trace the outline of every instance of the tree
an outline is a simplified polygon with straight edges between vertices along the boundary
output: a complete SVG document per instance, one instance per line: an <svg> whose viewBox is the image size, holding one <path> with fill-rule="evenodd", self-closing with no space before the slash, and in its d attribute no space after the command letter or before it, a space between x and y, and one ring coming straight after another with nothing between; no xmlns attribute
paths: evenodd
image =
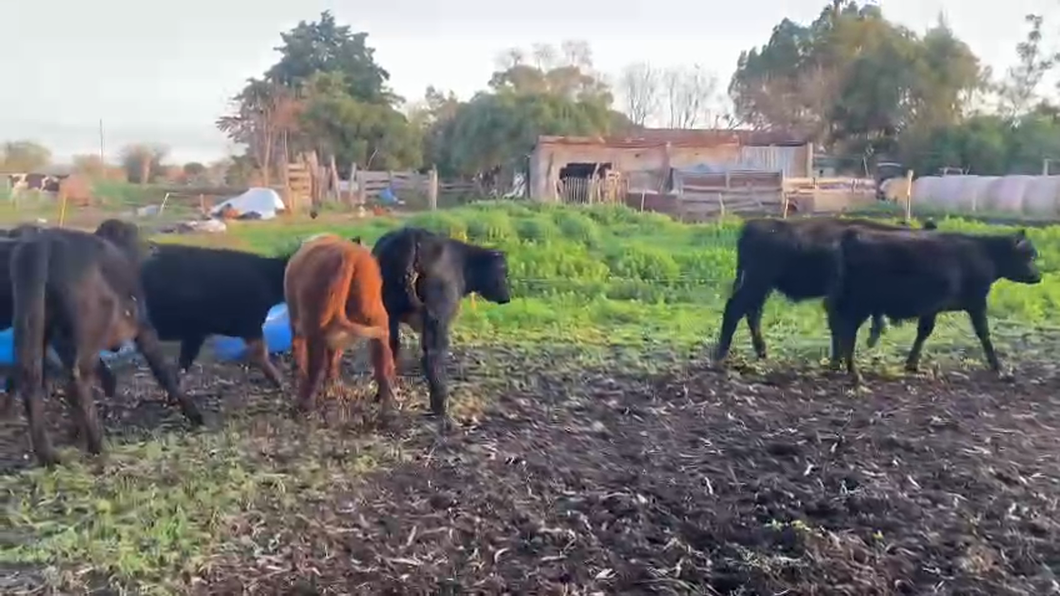
<svg viewBox="0 0 1060 596"><path fill-rule="evenodd" d="M305 108L301 118L302 128L307 137L314 140L315 148L322 153L334 155L340 170L345 174L350 163L355 163L362 168L388 169L418 168L422 158L421 139L415 128L410 126L406 117L389 105L362 101L346 93L347 83L341 73L316 73L308 82Z"/></svg>
<svg viewBox="0 0 1060 596"><path fill-rule="evenodd" d="M717 89L717 78L696 64L690 67L678 66L669 68L662 74L663 101L668 119L668 128L694 128L700 125L718 127L722 118L721 113L712 113L715 105Z"/></svg>
<svg viewBox="0 0 1060 596"><path fill-rule="evenodd" d="M618 84L620 94L623 99L625 112L633 123L642 127L650 119L655 117L660 107L662 78L661 73L646 62L641 62L628 65L621 72Z"/></svg>
<svg viewBox="0 0 1060 596"><path fill-rule="evenodd" d="M860 5L852 0L833 0L810 25L801 25L786 19L775 28L767 45L742 53L729 88L738 118L754 126L784 128L826 145L840 144L854 152L893 149L898 134L915 127L925 131L957 121L963 116L965 98L984 83L979 61L966 44L955 37L943 21L922 37L885 19L878 5Z"/></svg>
<svg viewBox="0 0 1060 596"><path fill-rule="evenodd" d="M1046 52L1042 46L1042 32L1044 19L1042 15L1029 14L1025 16L1025 21L1029 26L1026 38L1017 44L1016 51L1019 60L1015 66L1008 69L1005 80L999 85L1000 106L1002 113L1008 116L1014 116L1026 112L1037 99L1037 90L1045 75L1055 67L1060 54Z"/></svg>
<svg viewBox="0 0 1060 596"><path fill-rule="evenodd" d="M107 165L98 154L75 155L72 160L74 171L85 176L92 178L105 177L107 170Z"/></svg>
<svg viewBox="0 0 1060 596"><path fill-rule="evenodd" d="M489 80L488 90L478 93L469 102L458 103L455 97L429 92L424 103L431 113L422 117L429 123L424 140L426 159L437 165L441 175L502 181L525 169L527 156L540 135L599 135L627 128L630 124L629 118L611 108L613 98L609 88L593 70L590 49L582 42L566 42L557 50L538 44L533 52L537 66L527 63L525 51L513 49L498 57L498 69Z"/></svg>
<svg viewBox="0 0 1060 596"><path fill-rule="evenodd" d="M23 173L35 172L49 165L52 157L50 150L38 143L28 140L6 141L0 148L0 171Z"/></svg>
<svg viewBox="0 0 1060 596"><path fill-rule="evenodd" d="M288 158L285 152L289 135L298 131L298 120L303 104L292 89L276 82L253 78L248 80L246 87L234 98L235 114L223 116L217 120L216 127L234 141L246 145L262 173L263 184L268 186L274 165L287 164ZM280 160L275 159L278 154L282 154Z"/></svg>
<svg viewBox="0 0 1060 596"><path fill-rule="evenodd" d="M493 73L488 85L495 92L506 91L517 93L539 93L560 96L572 101L596 101L609 105L614 101L609 87L594 70L591 51L584 41L564 41L560 50L550 49L547 53L557 56L562 54L562 59L558 58L550 61L547 68L541 68L525 63L525 53L517 49L509 50L498 58L499 69ZM537 44L537 54L545 54L544 44Z"/></svg>
<svg viewBox="0 0 1060 596"><path fill-rule="evenodd" d="M121 151L121 163L129 181L135 183L146 184L155 178L164 174L166 168L162 163L168 153L168 148L164 146L139 143L123 147Z"/></svg>
<svg viewBox="0 0 1060 596"><path fill-rule="evenodd" d="M274 49L282 54L280 60L265 73L266 80L293 89L305 85L316 73L340 73L343 77L346 92L355 99L369 103L394 105L400 99L388 89L389 73L375 62L374 49L367 46L367 32L353 33L350 26L337 24L331 11L322 11L319 21L313 22L300 21L293 29L281 34L282 45Z"/></svg>
<svg viewBox="0 0 1060 596"><path fill-rule="evenodd" d="M293 151L314 151L334 158L343 176L352 162L364 167L399 169L418 166L422 158L420 129L410 126L407 118L394 107L401 101L388 87L389 73L375 62L373 49L367 45L367 32L354 33L348 25L338 25L330 11L324 11L317 22L303 22L281 35L280 58L260 79L250 79L242 92L234 98L235 113L220 118L216 125L232 139L245 145L256 166L261 169L265 184L269 183L270 171L282 171Z"/></svg>

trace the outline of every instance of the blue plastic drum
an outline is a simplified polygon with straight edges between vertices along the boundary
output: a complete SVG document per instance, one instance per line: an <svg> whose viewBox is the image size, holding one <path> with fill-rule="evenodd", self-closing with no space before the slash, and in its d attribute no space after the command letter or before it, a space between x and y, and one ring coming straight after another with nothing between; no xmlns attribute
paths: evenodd
<svg viewBox="0 0 1060 596"><path fill-rule="evenodd" d="M271 308L263 325L264 338L270 353L278 353L288 351L291 345L291 335L287 307L284 302ZM246 344L241 338L226 336L213 336L211 343L215 358L220 361L235 361L242 360L246 354Z"/></svg>
<svg viewBox="0 0 1060 596"><path fill-rule="evenodd" d="M10 366L14 364L13 328L7 328L0 332L0 365ZM105 362L109 363L122 360L129 357L137 351L133 342L126 342L117 352L105 351L99 352ZM58 358L53 349L49 348L48 358Z"/></svg>

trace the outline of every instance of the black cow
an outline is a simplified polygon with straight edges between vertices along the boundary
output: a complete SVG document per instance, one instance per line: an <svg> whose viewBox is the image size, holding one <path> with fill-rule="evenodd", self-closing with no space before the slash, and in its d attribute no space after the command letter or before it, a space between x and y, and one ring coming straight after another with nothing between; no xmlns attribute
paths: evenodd
<svg viewBox="0 0 1060 596"><path fill-rule="evenodd" d="M18 391L24 402L33 447L39 461L48 467L59 462L44 426L42 398L44 345L52 344L71 376L66 398L73 410L75 422L91 453L100 453L102 449L102 431L87 383L99 363L99 352L104 349L116 349L126 341L133 339L157 380L193 424L202 424L203 417L196 405L180 390L175 372L165 360L157 335L146 318L143 307L144 297L139 277L139 247L121 247L93 233L51 228L18 238L10 250L11 292L14 298L13 318Z"/></svg>
<svg viewBox="0 0 1060 596"><path fill-rule="evenodd" d="M262 327L270 308L284 301L284 273L289 256L268 257L241 251L166 244L152 245L151 255L144 261L141 277L147 301L147 310L150 321L163 341L179 340L181 344L179 366L185 372L196 359L207 337L216 334L242 338L246 343L250 362L261 368L267 379L278 387L283 386L280 374L269 358Z"/></svg>
<svg viewBox="0 0 1060 596"><path fill-rule="evenodd" d="M988 236L956 233L891 232L883 233L862 228L851 228L844 232L836 256L837 271L826 304L835 345L855 382L861 381L854 362L856 335L861 324L872 315L884 315L895 321L918 319L917 337L907 357L906 370L917 371L923 345L934 329L937 315L943 312L966 311L992 370L999 373L1000 365L990 338L987 315L987 299L993 283L1002 278L1025 284L1038 284L1043 277L1035 263L1037 251L1023 229L1013 234Z"/></svg>
<svg viewBox="0 0 1060 596"><path fill-rule="evenodd" d="M793 302L825 297L835 266L835 255L842 232L850 228L897 231L910 229L865 219L812 218L797 220L784 220L769 218L748 219L743 227L737 242L737 259L736 278L725 306L718 342L713 357L716 363L726 359L739 320L745 317L757 358L766 358L768 351L760 328L764 305L770 294L776 290ZM870 348L876 344L885 327L883 318L874 316L869 341ZM933 220L924 224L926 230L937 229ZM832 359L835 364L836 348L833 340Z"/></svg>
<svg viewBox="0 0 1060 596"><path fill-rule="evenodd" d="M391 348L396 362L400 346L399 324L404 322L421 335L422 365L429 387L431 412L446 421L448 391L445 374L451 321L458 311L460 300L474 291L491 302L505 304L510 301L506 258L504 252L476 246L436 234L422 228L406 227L386 233L373 246L373 254L379 263L383 276L383 297L389 320Z"/></svg>
<svg viewBox="0 0 1060 596"><path fill-rule="evenodd" d="M141 261L145 255L149 253L150 245L143 242L136 225L115 219L108 219L101 223L95 232L96 235L107 239L121 248L127 249ZM11 327L13 310L13 296L11 292L9 253L5 251L0 259L0 328ZM25 223L0 233L0 241L7 242L11 239L23 238L48 228L32 223ZM116 394L116 381L111 371L101 359L96 370L105 396L112 397ZM45 347L45 377L60 370L61 364ZM9 397L14 395L16 388L16 379L10 374L5 380L5 391ZM0 412L8 413L10 404L8 399L0 408ZM13 242L8 248L13 248Z"/></svg>

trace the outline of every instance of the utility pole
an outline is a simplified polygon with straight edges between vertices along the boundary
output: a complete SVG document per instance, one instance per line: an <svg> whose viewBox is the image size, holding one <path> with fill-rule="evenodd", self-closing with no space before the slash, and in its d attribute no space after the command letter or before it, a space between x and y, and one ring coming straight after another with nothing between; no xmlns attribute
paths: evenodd
<svg viewBox="0 0 1060 596"><path fill-rule="evenodd" d="M105 156L104 133L103 122L102 117L99 121L99 156L101 164L101 168L105 163Z"/></svg>

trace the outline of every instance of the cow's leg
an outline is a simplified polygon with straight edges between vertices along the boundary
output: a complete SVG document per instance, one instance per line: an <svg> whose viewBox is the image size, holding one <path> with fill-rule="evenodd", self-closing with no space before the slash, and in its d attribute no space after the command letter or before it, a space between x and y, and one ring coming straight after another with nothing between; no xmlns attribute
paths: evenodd
<svg viewBox="0 0 1060 596"><path fill-rule="evenodd" d="M401 344L400 335L400 321L395 317L390 317L388 321L389 333L388 343L391 353L391 358L395 364L395 372L396 370L396 364L398 361Z"/></svg>
<svg viewBox="0 0 1060 596"><path fill-rule="evenodd" d="M292 375L296 380L296 384L301 384L308 373L307 368L307 350L305 337L299 334L292 334L292 342L291 346L292 354Z"/></svg>
<svg viewBox="0 0 1060 596"><path fill-rule="evenodd" d="M393 351L391 347L392 343L389 336L385 339L373 339L369 341L372 358L374 376L377 386L375 401L381 403L381 414L384 420L389 419L393 411L394 393L394 384L396 377L396 365ZM394 326L394 321L386 320L385 313L369 318L368 323L374 326L386 326L393 334Z"/></svg>
<svg viewBox="0 0 1060 596"><path fill-rule="evenodd" d="M766 344L761 329L761 321L764 309L764 300L751 309L746 315L746 320L749 331L751 335L753 348L758 358L764 360L767 356L767 351Z"/></svg>
<svg viewBox="0 0 1060 596"><path fill-rule="evenodd" d="M339 382L338 379L341 368L341 362L344 354L344 350L325 346L323 382L325 397L330 399L340 394Z"/></svg>
<svg viewBox="0 0 1060 596"><path fill-rule="evenodd" d="M712 359L716 362L721 362L726 358L730 349L733 336L740 319L746 316L748 327L752 334L752 341L759 356L764 358L765 347L764 341L761 337L760 324L761 312L769 292L755 291L744 279L726 302L718 342ZM759 312L757 321L753 321L751 314L755 309ZM755 336L756 329L758 334L757 340Z"/></svg>
<svg viewBox="0 0 1060 596"><path fill-rule="evenodd" d="M165 391L169 400L178 404L186 418L194 425L200 425L204 423L203 415L192 399L180 388L176 371L165 359L160 341L154 329L146 325L142 325L135 339L136 346L146 361L152 374Z"/></svg>
<svg viewBox="0 0 1060 596"><path fill-rule="evenodd" d="M243 338L247 347L247 354L249 361L261 369L267 379L277 388L282 388L282 380L279 371L269 358L267 346L262 335L247 337Z"/></svg>
<svg viewBox="0 0 1060 596"><path fill-rule="evenodd" d="M85 421L75 385L77 370L77 357L76 344L68 337L54 340L55 351L59 358L61 369L65 378L64 398L72 414L73 422L70 429L70 441L77 444L85 436L83 431L87 425Z"/></svg>
<svg viewBox="0 0 1060 596"><path fill-rule="evenodd" d="M423 332L421 339L423 352L423 360L422 364L429 388L431 413L438 416L446 416L447 409L448 388L446 374L446 363L449 346L449 336L448 321L426 315L424 319Z"/></svg>
<svg viewBox="0 0 1060 596"><path fill-rule="evenodd" d="M93 377L98 360L98 354L96 350L83 350L84 353L76 354L70 374L70 380L66 393L66 399L77 414L76 418L81 427L81 432L86 442L87 452L94 454L102 453L103 434L94 399L91 394L89 382Z"/></svg>
<svg viewBox="0 0 1060 596"><path fill-rule="evenodd" d="M452 295L448 288L428 288L423 315L423 331L420 337L420 342L423 349L423 371L427 379L427 387L430 393L430 413L440 417L443 421L447 421L446 410L446 402L448 398L448 386L445 376L445 364L448 357L449 345L449 324L460 305L460 298Z"/></svg>
<svg viewBox="0 0 1060 596"><path fill-rule="evenodd" d="M861 375L856 366L856 341L858 330L863 323L866 317L854 317L850 316L836 315L836 320L838 324L839 333L838 344L842 358L846 361L847 372L854 384L857 385L861 383Z"/></svg>
<svg viewBox="0 0 1060 596"><path fill-rule="evenodd" d="M327 352L327 366L325 374L325 382L330 384L337 381L341 370L341 364L344 354L344 350L333 349L329 348Z"/></svg>
<svg viewBox="0 0 1060 596"><path fill-rule="evenodd" d="M52 444L44 423L44 407L42 398L43 388L43 352L39 351L35 354L16 354L16 373L18 377L15 387L17 392L21 395L30 432L31 445L41 465L50 467L59 464L60 460Z"/></svg>
<svg viewBox="0 0 1060 596"><path fill-rule="evenodd" d="M871 349L875 347L878 343L886 326L883 316L879 314L872 315L870 333L867 342L867 347Z"/></svg>
<svg viewBox="0 0 1060 596"><path fill-rule="evenodd" d="M306 346L307 373L299 387L298 396L298 408L304 412L309 412L315 408L315 395L323 379L326 357L326 342L322 336L316 335L307 339Z"/></svg>
<svg viewBox="0 0 1060 596"><path fill-rule="evenodd" d="M178 365L182 372L187 372L200 353L206 339L206 335L189 335L181 338L180 351Z"/></svg>
<svg viewBox="0 0 1060 596"><path fill-rule="evenodd" d="M918 320L917 334L912 347L907 357L905 365L905 370L909 372L916 372L919 368L919 363L924 343L932 333L935 327L936 321L936 314L922 317Z"/></svg>
<svg viewBox="0 0 1060 596"><path fill-rule="evenodd" d="M95 368L95 372L101 386L104 396L110 398L114 398L116 394L117 384L117 380L115 375L108 365L101 358L97 358Z"/></svg>
<svg viewBox="0 0 1060 596"><path fill-rule="evenodd" d="M41 465L50 467L59 464L60 460L52 444L44 423L44 410L40 377L40 364L27 363L20 366L21 370L18 385L18 390L22 397L30 433L32 447Z"/></svg>
<svg viewBox="0 0 1060 596"><path fill-rule="evenodd" d="M830 335L831 351L830 356L829 369L835 371L840 370L843 351L840 340L844 331L841 318L826 302L826 311L827 319Z"/></svg>
<svg viewBox="0 0 1060 596"><path fill-rule="evenodd" d="M991 369L997 373L1001 372L1001 366L990 337L989 326L985 304L967 310L974 330L981 343L986 358Z"/></svg>

